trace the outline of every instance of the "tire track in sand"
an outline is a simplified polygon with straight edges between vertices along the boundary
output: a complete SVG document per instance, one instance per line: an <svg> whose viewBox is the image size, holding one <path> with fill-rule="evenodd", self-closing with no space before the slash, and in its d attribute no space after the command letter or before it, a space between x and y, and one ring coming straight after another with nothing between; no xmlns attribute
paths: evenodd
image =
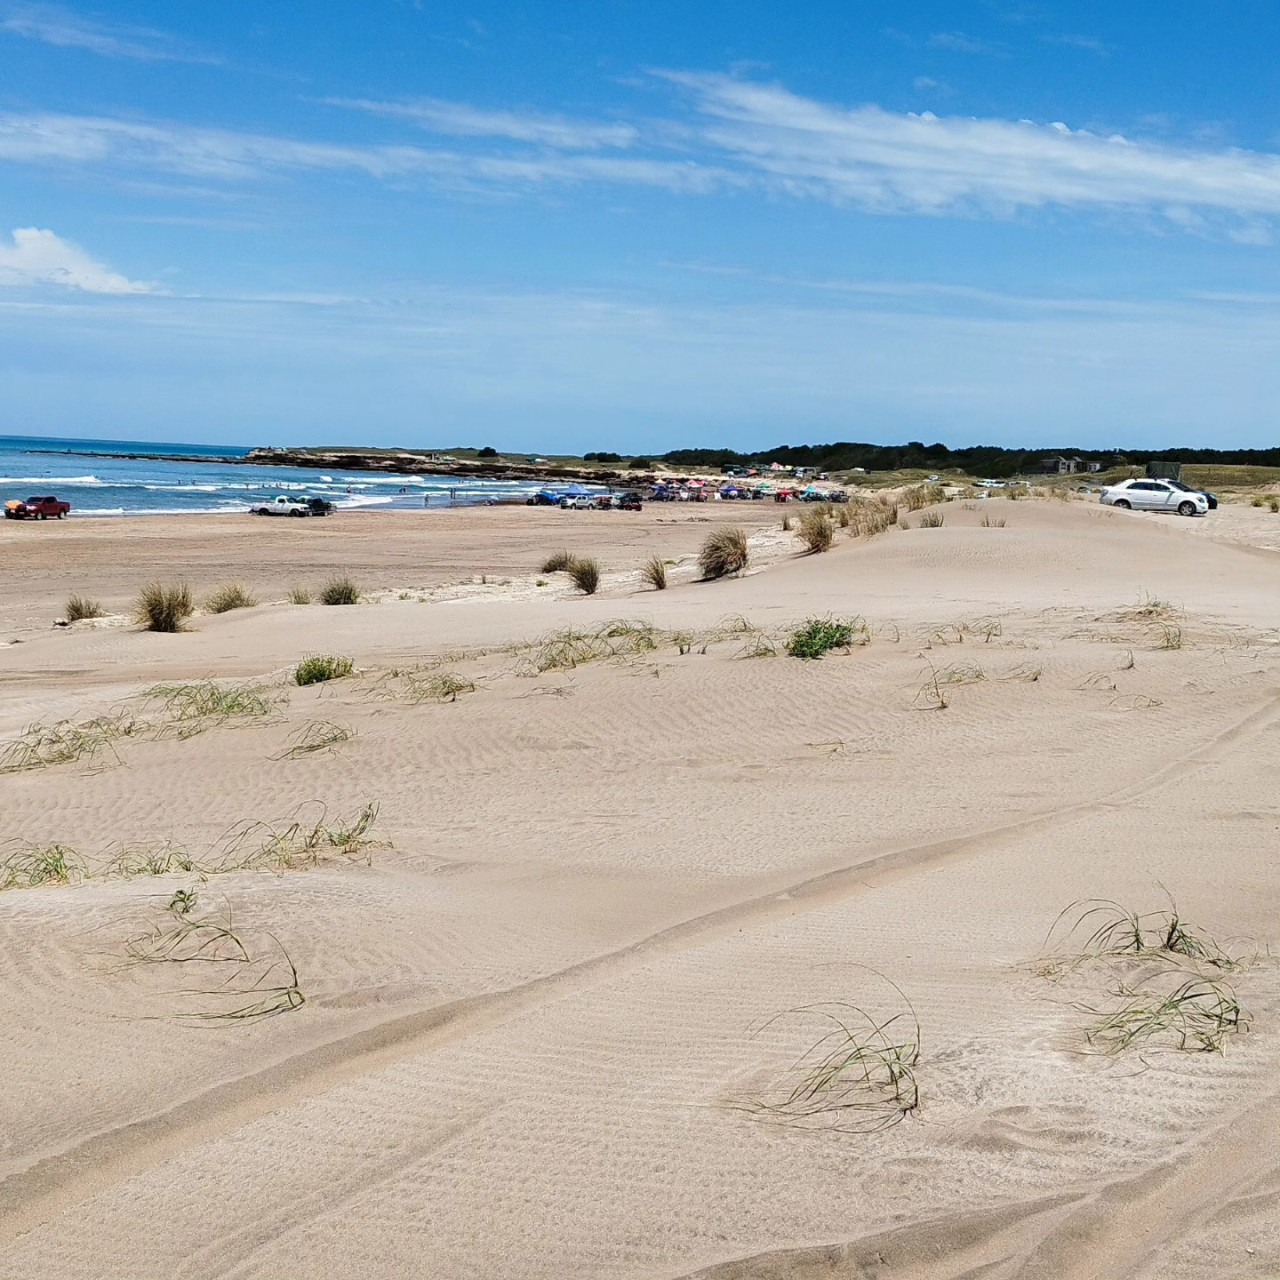
<svg viewBox="0 0 1280 1280"><path fill-rule="evenodd" d="M1096 799L1082 801L963 835L903 847L840 867L668 927L628 945L517 986L395 1016L214 1087L160 1112L94 1135L69 1148L51 1154L0 1182L0 1246L77 1204L199 1142L210 1140L294 1101L313 1096L393 1062L494 1027L515 1016L665 956L696 947L742 930L834 903L907 875L986 851L1009 840L1128 804L1221 758L1242 742L1280 721L1280 691L1272 689L1262 705L1197 748L1142 779Z"/></svg>

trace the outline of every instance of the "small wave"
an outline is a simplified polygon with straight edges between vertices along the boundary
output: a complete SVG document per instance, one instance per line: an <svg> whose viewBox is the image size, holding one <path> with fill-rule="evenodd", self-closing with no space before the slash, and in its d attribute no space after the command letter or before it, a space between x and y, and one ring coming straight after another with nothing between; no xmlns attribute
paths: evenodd
<svg viewBox="0 0 1280 1280"><path fill-rule="evenodd" d="M82 508L74 509L71 513L72 518L78 517L95 516L123 516L126 510L122 508L106 508L100 509Z"/></svg>
<svg viewBox="0 0 1280 1280"><path fill-rule="evenodd" d="M8 484L41 487L56 485L78 485L82 486L101 485L105 483L93 475L75 477L61 476L0 476L0 484Z"/></svg>

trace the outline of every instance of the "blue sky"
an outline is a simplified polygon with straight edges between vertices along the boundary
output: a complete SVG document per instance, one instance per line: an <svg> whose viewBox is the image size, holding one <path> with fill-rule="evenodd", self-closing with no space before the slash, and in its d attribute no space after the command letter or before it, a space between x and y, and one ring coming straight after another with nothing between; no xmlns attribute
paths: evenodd
<svg viewBox="0 0 1280 1280"><path fill-rule="evenodd" d="M1280 7L1272 3L919 3L626 0L457 3L399 0L52 5L0 1L0 433L245 443L479 444L556 451L853 440L1050 445L1274 445L1280 399L1280 72Z"/></svg>

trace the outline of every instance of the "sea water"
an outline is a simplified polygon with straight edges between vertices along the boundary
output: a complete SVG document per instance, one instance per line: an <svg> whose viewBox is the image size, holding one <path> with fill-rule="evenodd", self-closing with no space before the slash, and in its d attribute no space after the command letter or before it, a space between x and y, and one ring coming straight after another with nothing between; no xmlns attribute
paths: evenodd
<svg viewBox="0 0 1280 1280"><path fill-rule="evenodd" d="M0 501L52 495L70 503L72 517L199 513L212 514L244 512L254 503L286 493L327 498L338 507L431 508L521 497L538 489L537 482L460 478L455 476L334 471L229 462L246 454L243 448L181 444L0 436ZM146 453L148 458L115 458L92 455L103 453ZM168 460L163 454L200 458L199 462Z"/></svg>

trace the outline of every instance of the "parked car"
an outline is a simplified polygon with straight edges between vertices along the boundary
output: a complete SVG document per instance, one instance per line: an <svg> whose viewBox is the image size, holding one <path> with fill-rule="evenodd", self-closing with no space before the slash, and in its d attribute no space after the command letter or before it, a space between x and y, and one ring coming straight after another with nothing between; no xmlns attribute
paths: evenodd
<svg viewBox="0 0 1280 1280"><path fill-rule="evenodd" d="M305 499L306 504L310 509L312 516L325 516L332 513L335 509L334 502L320 497L311 497Z"/></svg>
<svg viewBox="0 0 1280 1280"><path fill-rule="evenodd" d="M250 507L254 514L266 516L283 516L306 517L313 513L307 500L282 494L273 500L259 502Z"/></svg>
<svg viewBox="0 0 1280 1280"><path fill-rule="evenodd" d="M24 500L10 500L5 503L4 516L10 519L41 519L54 518L61 519L71 511L70 503L58 499L54 496L34 496Z"/></svg>
<svg viewBox="0 0 1280 1280"><path fill-rule="evenodd" d="M1218 505L1218 498L1209 491L1195 490L1177 480L1166 481L1175 488L1192 494L1201 493L1206 499L1210 510L1216 509Z"/></svg>
<svg viewBox="0 0 1280 1280"><path fill-rule="evenodd" d="M614 508L626 511L642 511L642 499L641 494L634 492L628 492L614 497Z"/></svg>
<svg viewBox="0 0 1280 1280"><path fill-rule="evenodd" d="M1174 511L1183 516L1205 515L1209 509L1208 498L1202 493L1193 491L1169 481L1149 479L1131 479L1103 488L1100 497L1101 504L1129 509Z"/></svg>
<svg viewBox="0 0 1280 1280"><path fill-rule="evenodd" d="M560 497L558 506L562 509L587 510L592 508L594 501L593 496L589 494L567 494Z"/></svg>

